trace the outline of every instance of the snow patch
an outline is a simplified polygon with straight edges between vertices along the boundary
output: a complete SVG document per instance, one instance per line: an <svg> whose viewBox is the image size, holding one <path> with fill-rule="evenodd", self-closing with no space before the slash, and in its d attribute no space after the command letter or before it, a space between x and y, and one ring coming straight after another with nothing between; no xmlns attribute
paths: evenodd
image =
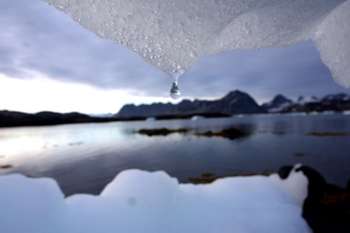
<svg viewBox="0 0 350 233"><path fill-rule="evenodd" d="M21 175L0 176L0 226L1 232L12 233L60 233L65 232L74 233L133 232L184 232L206 232L275 233L296 233L311 232L301 216L301 205L306 196L307 180L303 173L293 171L286 180L281 180L277 175L228 178L221 179L208 185L179 184L177 180L170 177L164 172L148 172L137 170L129 170L121 173L109 184L99 196L80 194L69 197L65 199L57 184L52 179L34 179L25 177Z"/></svg>

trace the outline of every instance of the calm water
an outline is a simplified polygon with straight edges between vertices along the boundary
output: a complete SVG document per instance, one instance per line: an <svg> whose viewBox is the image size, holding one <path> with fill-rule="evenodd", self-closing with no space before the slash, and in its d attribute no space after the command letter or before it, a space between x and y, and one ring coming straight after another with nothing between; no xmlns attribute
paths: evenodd
<svg viewBox="0 0 350 233"><path fill-rule="evenodd" d="M335 115L259 115L229 118L212 119L136 122L125 122L94 124L83 124L42 127L29 127L0 129L0 166L9 165L14 167L0 170L0 174L17 172L36 177L52 177L56 179L63 190L66 194L79 193L97 193L121 171L132 168L148 170L165 170L171 175L176 177L183 182L188 182L188 177L197 177L206 172L210 172L221 176L254 172L275 171L282 165L300 163L310 165L318 170L331 182L344 186L350 177L350 136L308 136L309 132L350 132L350 115ZM230 140L222 138L207 138L188 135L173 134L165 137L149 137L133 133L134 130L141 128L158 128L162 127L175 128L186 127L198 130L218 130L232 126L249 128L253 132L250 136L237 140Z"/></svg>

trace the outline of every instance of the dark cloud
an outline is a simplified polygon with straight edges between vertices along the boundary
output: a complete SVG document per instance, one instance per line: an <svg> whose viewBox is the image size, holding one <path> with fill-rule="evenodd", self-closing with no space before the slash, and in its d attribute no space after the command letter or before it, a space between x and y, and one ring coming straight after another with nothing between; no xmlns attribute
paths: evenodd
<svg viewBox="0 0 350 233"><path fill-rule="evenodd" d="M0 0L0 72L15 78L27 78L29 74L27 71L38 71L44 73L53 78L73 82L82 82L103 88L124 89L130 89L151 96L161 96L166 95L171 81L169 77L146 63L134 53L123 47L106 40L102 40L76 23L67 16L40 0ZM250 93L261 100L266 99L277 93L285 93L290 96L305 95L319 95L347 90L334 83L327 68L321 62L317 51L311 42L306 42L286 48L264 49L256 50L228 52L203 58L187 73L180 80L183 91L187 97L210 97L221 96L231 89L241 89Z"/></svg>

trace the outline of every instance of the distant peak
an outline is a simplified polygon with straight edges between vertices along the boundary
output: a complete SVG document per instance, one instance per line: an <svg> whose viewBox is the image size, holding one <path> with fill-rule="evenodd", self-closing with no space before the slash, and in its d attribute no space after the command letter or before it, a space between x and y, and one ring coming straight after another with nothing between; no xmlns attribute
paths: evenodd
<svg viewBox="0 0 350 233"><path fill-rule="evenodd" d="M276 95L273 99L272 102L276 103L276 102L280 103L284 102L283 103L287 102L291 103L293 101L289 99L288 98L281 94Z"/></svg>
<svg viewBox="0 0 350 233"><path fill-rule="evenodd" d="M231 91L226 95L233 94L246 94L246 93L237 89L232 91Z"/></svg>
<svg viewBox="0 0 350 233"><path fill-rule="evenodd" d="M232 90L234 91L230 91L227 95L224 96L225 99L230 98L232 98L238 96L247 96L248 94L239 90Z"/></svg>
<svg viewBox="0 0 350 233"><path fill-rule="evenodd" d="M280 94L278 94L273 98L278 99L287 99L284 95Z"/></svg>

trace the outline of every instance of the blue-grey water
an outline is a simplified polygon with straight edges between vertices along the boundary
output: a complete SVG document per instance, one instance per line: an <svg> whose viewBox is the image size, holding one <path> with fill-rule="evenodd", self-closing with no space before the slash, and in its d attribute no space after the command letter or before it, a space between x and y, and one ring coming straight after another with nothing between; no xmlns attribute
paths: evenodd
<svg viewBox="0 0 350 233"><path fill-rule="evenodd" d="M164 170L182 182L188 182L188 177L197 177L204 173L213 173L220 176L275 171L283 165L300 163L312 166L321 172L329 182L344 186L350 177L350 135L350 115L332 114L330 115L256 115L228 118L187 120L122 122L91 124L62 125L58 126L6 128L0 129L0 168L0 174L4 174L17 172L35 177L52 177L56 179L63 190L66 194L79 193L97 193L120 172L126 169L134 168L148 170ZM217 130L229 127L242 127L251 131L251 135L241 139L233 140L215 137L208 138L191 135L172 134L168 136L149 137L132 132L138 129L143 128L191 128L198 131ZM311 132L327 133L323 136L311 136ZM5 166L10 164L12 168Z"/></svg>

